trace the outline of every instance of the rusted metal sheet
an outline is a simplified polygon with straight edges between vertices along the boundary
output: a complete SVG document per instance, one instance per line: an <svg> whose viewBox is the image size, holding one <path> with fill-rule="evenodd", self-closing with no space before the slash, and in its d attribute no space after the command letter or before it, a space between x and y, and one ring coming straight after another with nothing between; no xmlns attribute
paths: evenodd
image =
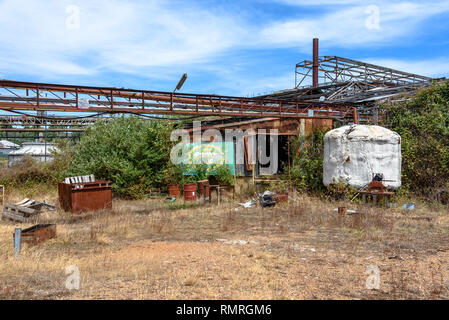
<svg viewBox="0 0 449 320"><path fill-rule="evenodd" d="M288 202L288 194L275 194L273 197L276 201L277 202Z"/></svg>
<svg viewBox="0 0 449 320"><path fill-rule="evenodd" d="M200 180L202 181L198 181L198 191L200 199L209 200L210 194L210 185L208 180Z"/></svg>
<svg viewBox="0 0 449 320"><path fill-rule="evenodd" d="M252 153L253 149L252 147L253 143L250 143L249 140L248 136L245 136L244 139L245 157L245 163L246 169L247 171L251 171L253 168L253 162Z"/></svg>
<svg viewBox="0 0 449 320"><path fill-rule="evenodd" d="M313 119L312 122L312 126L314 131L319 130L328 130L333 129L333 120L331 119Z"/></svg>
<svg viewBox="0 0 449 320"><path fill-rule="evenodd" d="M88 211L94 211L104 209L112 209L112 194L110 182L102 180L97 180L93 182L75 183L69 183L59 182L58 187L59 201L60 205L65 211L69 211L76 214Z"/></svg>
<svg viewBox="0 0 449 320"><path fill-rule="evenodd" d="M49 239L56 237L56 224L39 224L23 230L22 229L21 236L21 242L30 245L36 245ZM14 233L13 236L15 238Z"/></svg>
<svg viewBox="0 0 449 320"><path fill-rule="evenodd" d="M347 208L345 207L338 207L338 214L341 216L345 216L347 211Z"/></svg>

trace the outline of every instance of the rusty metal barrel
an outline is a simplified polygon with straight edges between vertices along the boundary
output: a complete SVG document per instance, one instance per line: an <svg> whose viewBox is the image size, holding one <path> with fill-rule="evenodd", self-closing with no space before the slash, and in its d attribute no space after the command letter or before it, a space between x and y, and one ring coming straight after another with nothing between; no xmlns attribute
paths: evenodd
<svg viewBox="0 0 449 320"><path fill-rule="evenodd" d="M185 201L195 201L197 200L196 189L196 183L189 183L184 185L184 197Z"/></svg>
<svg viewBox="0 0 449 320"><path fill-rule="evenodd" d="M181 189L179 184L172 184L168 186L168 192L169 196L173 197L177 199L179 199L181 196Z"/></svg>
<svg viewBox="0 0 449 320"><path fill-rule="evenodd" d="M210 194L210 188L209 181L207 180L201 180L199 181L198 182L198 191L200 199L209 200Z"/></svg>

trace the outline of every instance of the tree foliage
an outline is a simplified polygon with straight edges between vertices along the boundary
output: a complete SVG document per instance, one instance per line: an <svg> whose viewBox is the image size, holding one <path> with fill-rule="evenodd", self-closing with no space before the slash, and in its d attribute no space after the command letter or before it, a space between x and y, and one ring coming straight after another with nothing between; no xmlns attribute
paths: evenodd
<svg viewBox="0 0 449 320"><path fill-rule="evenodd" d="M162 186L164 181L164 172L170 160L170 150L172 145L169 138L174 125L164 121L148 121L131 117L121 117L112 121L106 122L100 120L86 130L80 141L75 147L73 159L70 169L65 173L69 175L81 175L94 174L96 178L110 180L114 192L125 197L136 198L143 196L150 188Z"/></svg>
<svg viewBox="0 0 449 320"><path fill-rule="evenodd" d="M299 154L295 154L291 170L292 182L295 187L300 190L312 193L326 192L326 188L323 184L323 157L324 145L323 140L325 131L317 131L310 134L306 141L304 141L301 148L301 142L296 138L293 142L293 150L300 150Z"/></svg>
<svg viewBox="0 0 449 320"><path fill-rule="evenodd" d="M388 110L389 120L389 127L401 135L402 153L402 185L408 190L423 196L430 196L440 188L449 187L449 81L445 81L419 91L415 97L398 105L384 106Z"/></svg>

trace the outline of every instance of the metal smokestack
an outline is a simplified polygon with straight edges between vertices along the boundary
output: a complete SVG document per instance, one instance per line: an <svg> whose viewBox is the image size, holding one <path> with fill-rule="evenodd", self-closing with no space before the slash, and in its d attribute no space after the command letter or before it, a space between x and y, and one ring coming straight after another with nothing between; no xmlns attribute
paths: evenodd
<svg viewBox="0 0 449 320"><path fill-rule="evenodd" d="M319 79L318 74L319 76L319 65L318 61L319 53L318 44L319 40L318 38L314 38L313 41L313 64L312 73L313 81L312 85L315 87L318 86Z"/></svg>

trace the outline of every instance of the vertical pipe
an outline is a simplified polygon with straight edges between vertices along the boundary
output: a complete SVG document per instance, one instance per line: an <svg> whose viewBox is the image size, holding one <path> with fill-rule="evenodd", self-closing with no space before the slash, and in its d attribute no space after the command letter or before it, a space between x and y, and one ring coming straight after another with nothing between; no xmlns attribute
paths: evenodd
<svg viewBox="0 0 449 320"><path fill-rule="evenodd" d="M21 249L21 237L22 229L20 228L15 228L14 237L14 252L16 257L18 257L20 253Z"/></svg>
<svg viewBox="0 0 449 320"><path fill-rule="evenodd" d="M353 110L354 124L358 124L358 119L357 108L355 107L354 106Z"/></svg>
<svg viewBox="0 0 449 320"><path fill-rule="evenodd" d="M79 102L78 91L78 87L76 87L75 90L76 107L78 110L79 106Z"/></svg>
<svg viewBox="0 0 449 320"><path fill-rule="evenodd" d="M319 54L318 51L318 38L314 38L313 41L313 65L312 69L313 75L312 73L313 81L313 85L314 87L318 86L319 79L318 75L318 66L319 68L318 59Z"/></svg>

